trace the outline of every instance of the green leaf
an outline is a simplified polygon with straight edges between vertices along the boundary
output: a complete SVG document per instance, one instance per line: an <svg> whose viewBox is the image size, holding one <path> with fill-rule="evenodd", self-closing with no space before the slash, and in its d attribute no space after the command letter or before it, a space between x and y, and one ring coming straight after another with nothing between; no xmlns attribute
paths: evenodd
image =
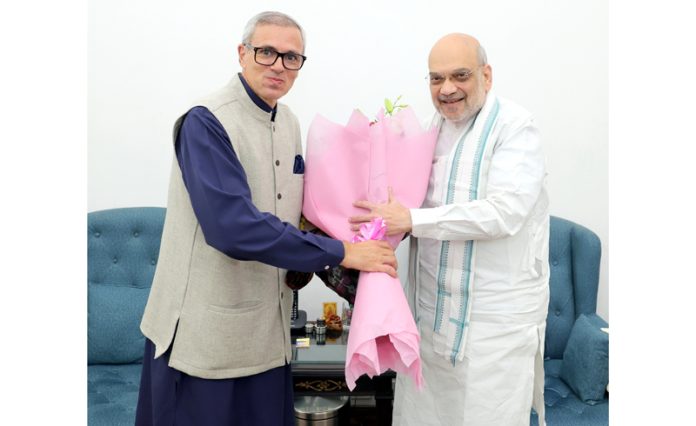
<svg viewBox="0 0 696 426"><path fill-rule="evenodd" d="M385 98L385 108L387 113L390 114L393 112L394 108L393 104L392 103L389 99Z"/></svg>

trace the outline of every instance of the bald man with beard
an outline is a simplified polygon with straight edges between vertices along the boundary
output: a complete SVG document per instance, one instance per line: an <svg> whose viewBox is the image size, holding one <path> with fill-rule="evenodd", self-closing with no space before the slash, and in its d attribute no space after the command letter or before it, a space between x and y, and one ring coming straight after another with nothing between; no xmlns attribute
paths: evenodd
<svg viewBox="0 0 696 426"><path fill-rule="evenodd" d="M545 163L538 129L529 111L492 93L492 70L483 48L475 38L464 34L450 34L437 41L429 55L429 82L433 104L437 110L431 122L439 131L427 196L421 208L407 209L392 197L383 205L358 200L355 204L368 212L350 219L354 227L377 216L384 217L389 234L411 232L409 275L405 290L421 335L421 351L425 390L420 393L408 377L397 375L393 421L394 425L500 426L529 425L532 406L537 410L540 425L544 425L543 386L543 349L549 294L549 269L548 262L549 222L548 199L545 187Z"/></svg>

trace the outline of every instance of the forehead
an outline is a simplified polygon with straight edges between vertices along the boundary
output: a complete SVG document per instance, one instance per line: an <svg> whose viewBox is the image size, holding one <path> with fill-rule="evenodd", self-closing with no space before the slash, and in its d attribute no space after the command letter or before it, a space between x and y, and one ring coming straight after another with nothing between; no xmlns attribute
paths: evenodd
<svg viewBox="0 0 696 426"><path fill-rule="evenodd" d="M457 70L467 69L472 70L478 65L478 61L475 47L462 42L452 41L453 42L441 43L433 48L430 54L428 64L430 73L448 73Z"/></svg>
<svg viewBox="0 0 696 426"><path fill-rule="evenodd" d="M290 51L299 52L303 52L303 46L301 34L298 28L291 26L281 26L269 24L264 24L256 27L251 40L251 44L255 46L272 47L281 52Z"/></svg>

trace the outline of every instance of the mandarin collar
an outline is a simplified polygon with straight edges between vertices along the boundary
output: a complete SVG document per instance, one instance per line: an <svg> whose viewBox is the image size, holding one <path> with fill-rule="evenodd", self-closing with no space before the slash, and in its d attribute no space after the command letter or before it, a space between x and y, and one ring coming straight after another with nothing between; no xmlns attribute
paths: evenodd
<svg viewBox="0 0 696 426"><path fill-rule="evenodd" d="M273 108L269 105L262 99L256 94L246 81L241 72L237 74L249 98L253 101L255 105L265 112L271 114L271 121L274 121L277 110L277 104Z"/></svg>

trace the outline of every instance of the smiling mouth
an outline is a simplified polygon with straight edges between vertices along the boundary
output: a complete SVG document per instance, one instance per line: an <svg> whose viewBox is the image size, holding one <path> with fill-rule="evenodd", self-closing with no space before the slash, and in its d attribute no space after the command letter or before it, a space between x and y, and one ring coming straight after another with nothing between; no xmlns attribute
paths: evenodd
<svg viewBox="0 0 696 426"><path fill-rule="evenodd" d="M441 99L440 102L444 104L453 104L461 101L465 98L459 98L457 99Z"/></svg>

